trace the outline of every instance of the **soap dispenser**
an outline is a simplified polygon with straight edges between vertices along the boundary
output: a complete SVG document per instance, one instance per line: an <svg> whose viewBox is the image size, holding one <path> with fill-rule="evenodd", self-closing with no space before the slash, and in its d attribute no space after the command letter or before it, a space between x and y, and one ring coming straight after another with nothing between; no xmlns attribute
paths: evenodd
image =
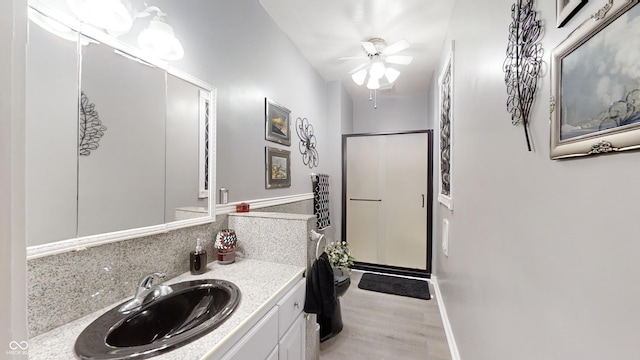
<svg viewBox="0 0 640 360"><path fill-rule="evenodd" d="M195 275L199 275L205 273L207 269L207 255L206 250L202 250L201 239L197 238L197 244L195 250L190 253L190 270L191 274Z"/></svg>

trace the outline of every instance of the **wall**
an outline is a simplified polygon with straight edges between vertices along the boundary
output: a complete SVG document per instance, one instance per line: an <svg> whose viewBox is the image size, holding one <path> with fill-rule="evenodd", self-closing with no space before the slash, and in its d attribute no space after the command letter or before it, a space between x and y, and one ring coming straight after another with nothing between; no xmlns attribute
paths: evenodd
<svg viewBox="0 0 640 360"><path fill-rule="evenodd" d="M535 151L527 151L522 127L513 127L505 106L507 97L502 69L513 0L457 0L447 40L455 39L452 188L454 207L452 213L438 204L435 223L439 228L445 216L451 221L449 257L441 255L439 229L434 239L438 255L435 270L461 358L477 360L637 359L640 315L637 306L640 290L635 284L640 271L637 212L640 189L637 184L640 153L634 152L561 161L549 160L549 75L546 71L540 81L531 119L531 132ZM555 1L536 1L535 6L544 22L544 69L548 69L551 50L582 21L605 3L591 1L564 29L555 28ZM447 54L442 53L440 69Z"/></svg>
<svg viewBox="0 0 640 360"><path fill-rule="evenodd" d="M354 110L353 133L359 133L420 130L428 129L428 119L427 94L418 94L402 96L391 95L380 92L377 97L377 110L373 106L373 101L369 101L368 98L360 98L354 99Z"/></svg>
<svg viewBox="0 0 640 360"><path fill-rule="evenodd" d="M316 131L320 159L327 159L328 144L326 136L327 102L326 83L301 54L286 35L277 26L257 1L192 1L188 7L171 0L164 0L156 2L168 15L168 20L181 40L185 50L184 59L171 63L176 67L216 86L218 98L217 105L217 186L229 189L229 202L258 199L311 192L310 172L327 172L326 162L321 161L318 168L311 170L302 163L302 158L298 150L298 139L294 128L296 117L307 118ZM265 145L291 151L291 188L265 190ZM291 146L284 146L265 140L265 96L291 110Z"/></svg>
<svg viewBox="0 0 640 360"><path fill-rule="evenodd" d="M327 127L329 131L326 142L332 145L328 147L327 158L322 160L328 163L328 173L330 176L330 194L329 206L331 227L323 231L329 241L341 241L342 227L342 152L341 145L342 139L342 134L353 133L353 101L341 83L337 81L328 82L328 105L329 113L327 117Z"/></svg>
<svg viewBox="0 0 640 360"><path fill-rule="evenodd" d="M3 250L0 254L0 285L4 294L0 299L0 321L3 325L0 329L0 353L3 358L26 359L25 354L19 348L14 352L10 347L10 341L22 342L27 340L26 311L26 248L24 215L25 211L25 128L24 123L25 111L26 75L25 71L26 65L25 51L26 37L26 1L22 0L0 1L0 241L3 245Z"/></svg>

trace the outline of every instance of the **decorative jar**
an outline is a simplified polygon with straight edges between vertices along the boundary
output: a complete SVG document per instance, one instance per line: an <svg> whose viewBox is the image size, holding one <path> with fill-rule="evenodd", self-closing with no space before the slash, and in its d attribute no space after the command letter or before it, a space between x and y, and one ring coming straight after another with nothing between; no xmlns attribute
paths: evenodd
<svg viewBox="0 0 640 360"><path fill-rule="evenodd" d="M218 231L215 241L214 247L216 248L217 252L217 257L218 263L223 264L232 264L235 260L235 250L237 243L237 237L235 231L232 229L225 229Z"/></svg>

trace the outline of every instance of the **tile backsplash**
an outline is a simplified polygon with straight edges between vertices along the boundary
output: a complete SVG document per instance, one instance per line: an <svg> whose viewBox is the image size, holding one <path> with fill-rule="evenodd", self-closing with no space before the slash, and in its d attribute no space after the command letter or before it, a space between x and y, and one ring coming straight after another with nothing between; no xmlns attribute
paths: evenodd
<svg viewBox="0 0 640 360"><path fill-rule="evenodd" d="M209 261L216 260L212 242L218 230L229 227L228 215L220 214L214 223L180 229L166 233L112 243L89 248L85 250L69 252L28 260L28 312L29 336L33 337L110 305L134 294L139 278L144 274L160 271L166 273L168 280L189 270L189 252L194 249L197 236L205 240L204 246L209 254ZM304 200L293 203L260 209L256 211L307 214L313 214L313 200Z"/></svg>

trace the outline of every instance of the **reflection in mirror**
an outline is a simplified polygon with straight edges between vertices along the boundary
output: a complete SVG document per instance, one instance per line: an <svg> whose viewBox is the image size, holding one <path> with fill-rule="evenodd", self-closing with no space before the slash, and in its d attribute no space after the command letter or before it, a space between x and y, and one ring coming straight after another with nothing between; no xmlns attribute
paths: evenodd
<svg viewBox="0 0 640 360"><path fill-rule="evenodd" d="M88 30L86 36L54 22L39 13L38 24L45 22L65 31L63 38L58 31L45 30L30 20L27 55L27 152L27 240L29 257L59 251L67 246L90 245L213 221L209 183L214 188L214 174L207 171L214 168L214 139L210 133L215 129L215 89L208 84L176 70L169 69L165 63L154 60L100 32ZM74 240L73 245L66 245L59 240Z"/></svg>
<svg viewBox="0 0 640 360"><path fill-rule="evenodd" d="M51 19L45 17L29 8L29 35L27 62L27 73L26 95L27 99L26 120L26 218L28 245L37 245L76 237L77 225L77 149L78 86L79 80L77 46L78 34ZM47 26L65 34L64 38L42 27Z"/></svg>
<svg viewBox="0 0 640 360"><path fill-rule="evenodd" d="M206 167L207 162L202 156L208 152L208 144L206 140L209 126L209 93L190 83L171 74L167 74L167 106L166 157L166 202L165 217L167 221L180 220L203 216L208 213L208 189L203 188L201 193L202 180L206 175L200 174Z"/></svg>
<svg viewBox="0 0 640 360"><path fill-rule="evenodd" d="M161 69L120 55L107 45L91 42L81 49L81 94L86 97L81 101L80 118L80 129L85 128L85 105L97 111L102 126L107 129L94 150L87 154L79 156L78 169L78 236L85 236L164 223L165 127L165 72ZM87 132L95 131L88 123Z"/></svg>

